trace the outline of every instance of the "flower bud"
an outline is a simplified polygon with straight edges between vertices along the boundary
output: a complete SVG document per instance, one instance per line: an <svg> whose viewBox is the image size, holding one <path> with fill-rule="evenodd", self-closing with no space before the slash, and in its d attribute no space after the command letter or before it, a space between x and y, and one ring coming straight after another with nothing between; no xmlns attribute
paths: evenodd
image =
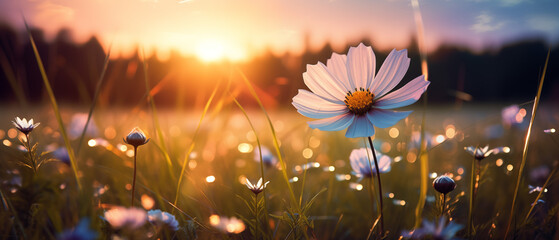
<svg viewBox="0 0 559 240"><path fill-rule="evenodd" d="M455 189L456 185L455 181L451 178L445 175L444 175L437 177L433 182L433 186L435 189L436 190L441 193L446 194L450 192Z"/></svg>
<svg viewBox="0 0 559 240"><path fill-rule="evenodd" d="M126 137L124 140L124 142L131 145L135 147L146 144L149 140L141 129L137 127L135 127Z"/></svg>

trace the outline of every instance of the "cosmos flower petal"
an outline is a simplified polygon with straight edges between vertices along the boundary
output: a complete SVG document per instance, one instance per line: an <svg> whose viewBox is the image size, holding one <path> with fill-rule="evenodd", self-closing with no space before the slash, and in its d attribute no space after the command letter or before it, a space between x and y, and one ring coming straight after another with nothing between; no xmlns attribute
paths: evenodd
<svg viewBox="0 0 559 240"><path fill-rule="evenodd" d="M407 51L406 49L399 51L393 49L383 63L377 75L376 75L369 88L376 97L379 98L383 96L399 84L402 79L407 71L410 64L410 58L407 57Z"/></svg>
<svg viewBox="0 0 559 240"><path fill-rule="evenodd" d="M353 120L353 122L349 127L346 132L345 136L349 138L366 137L373 136L375 131L373 126L367 118L366 116L356 116Z"/></svg>
<svg viewBox="0 0 559 240"><path fill-rule="evenodd" d="M333 117L317 120L308 122L309 126L314 129L315 128L326 131L338 131L347 128L352 122L355 117L355 115L350 113L346 113L341 115Z"/></svg>
<svg viewBox="0 0 559 240"><path fill-rule="evenodd" d="M380 155L378 156L379 166L379 172L383 173L388 172L391 170L391 158L385 155Z"/></svg>
<svg viewBox="0 0 559 240"><path fill-rule="evenodd" d="M375 107L382 109L389 109L407 106L417 101L425 91L430 83L431 82L425 80L423 75L416 78L401 88L395 91L388 94L376 101Z"/></svg>
<svg viewBox="0 0 559 240"><path fill-rule="evenodd" d="M380 109L375 109L366 114L370 122L374 125L381 128L385 128L390 127L394 125L399 121L402 119L406 118L412 111L396 111Z"/></svg>
<svg viewBox="0 0 559 240"><path fill-rule="evenodd" d="M375 74L375 56L373 51L371 47L369 46L366 47L362 42L356 47L351 47L348 53L347 64L349 79L350 84L352 85L352 89L358 88L364 88L365 89L369 87Z"/></svg>
<svg viewBox="0 0 559 240"><path fill-rule="evenodd" d="M346 92L351 90L355 88L350 84L349 78L348 80L347 63L347 56L341 54L333 53L331 58L327 60L327 67L330 72L340 83L344 88Z"/></svg>
<svg viewBox="0 0 559 240"><path fill-rule="evenodd" d="M312 92L334 103L344 104L343 101L347 92L342 88L344 88L332 74L328 71L327 67L323 64L319 62L318 64L314 65L307 64L307 71L303 74L303 78L305 83Z"/></svg>
<svg viewBox="0 0 559 240"><path fill-rule="evenodd" d="M373 173L376 174L376 168L373 161L374 157L373 158L372 152L370 148L361 148L359 149L354 149L351 153L349 158L352 169L355 174L360 176L367 177L371 177L371 168L373 169ZM379 166L379 173L385 173L391 171L391 166L392 160L389 156L381 154L375 150ZM371 163L371 166L368 164Z"/></svg>
<svg viewBox="0 0 559 240"><path fill-rule="evenodd" d="M306 90L300 89L298 94L294 97L292 103L301 115L306 116L306 117L319 119L323 118L327 118L336 116L349 112L348 108L343 104L336 104L326 100L317 95Z"/></svg>

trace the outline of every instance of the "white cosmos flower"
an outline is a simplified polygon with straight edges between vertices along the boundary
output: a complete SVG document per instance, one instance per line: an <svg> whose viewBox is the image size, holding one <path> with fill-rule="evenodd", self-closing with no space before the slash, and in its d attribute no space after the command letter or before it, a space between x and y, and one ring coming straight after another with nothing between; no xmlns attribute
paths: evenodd
<svg viewBox="0 0 559 240"><path fill-rule="evenodd" d="M28 122L25 117L23 120L18 117L16 117L14 122L13 120L12 122L17 129L21 132L27 135L28 134L35 128L38 126L39 126L40 123L33 123L33 119L30 119Z"/></svg>
<svg viewBox="0 0 559 240"><path fill-rule="evenodd" d="M391 90L399 84L408 69L410 62L405 49L400 51L392 50L376 75L375 72L375 56L371 47L367 47L362 43L355 47L351 47L347 55L333 53L326 65L320 62L315 65L307 65L307 70L303 75L304 82L311 91L300 89L298 94L293 99L293 104L297 109L299 113L307 117L320 119L308 122L310 127L326 131L338 131L347 128L346 137L366 137L374 135L374 126L384 128L392 126L409 115L411 111L398 112L391 109L407 106L417 101L431 82L425 80L423 75L416 78L401 88L391 92Z"/></svg>
<svg viewBox="0 0 559 240"><path fill-rule="evenodd" d="M263 181L261 177L257 183L258 184L253 185L247 177L245 185L254 193L257 194L261 192L262 192L269 182L268 180L266 183L262 184Z"/></svg>
<svg viewBox="0 0 559 240"><path fill-rule="evenodd" d="M359 149L355 149L351 152L350 157L350 164L353 170L354 175L360 178L366 177L370 177L374 174L376 174L376 169L372 152L370 148L361 148ZM375 150L378 161L379 167L379 173L385 173L391 171L391 165L392 159L385 155L379 153ZM373 174L371 174L371 167L373 170ZM368 165L370 160L371 165L372 166Z"/></svg>

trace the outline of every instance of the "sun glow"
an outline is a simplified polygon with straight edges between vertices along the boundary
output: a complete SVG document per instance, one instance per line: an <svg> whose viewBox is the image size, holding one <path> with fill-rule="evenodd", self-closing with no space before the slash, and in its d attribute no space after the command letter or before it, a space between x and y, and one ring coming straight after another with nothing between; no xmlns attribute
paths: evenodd
<svg viewBox="0 0 559 240"><path fill-rule="evenodd" d="M246 54L243 49L232 44L226 42L215 40L208 40L198 43L196 47L195 53L200 59L206 62L213 62L222 60L226 60L237 61L242 60L246 58Z"/></svg>

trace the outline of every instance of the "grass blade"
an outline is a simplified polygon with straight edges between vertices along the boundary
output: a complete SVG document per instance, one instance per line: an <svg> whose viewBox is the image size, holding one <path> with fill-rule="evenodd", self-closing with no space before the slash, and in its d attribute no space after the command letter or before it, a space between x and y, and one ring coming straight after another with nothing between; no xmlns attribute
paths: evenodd
<svg viewBox="0 0 559 240"><path fill-rule="evenodd" d="M531 207L528 212L524 220L524 224L525 223L527 222L529 218L531 213L535 207L538 201L541 197L544 192L544 191L549 184L550 181L557 172L559 169L559 164L556 164L555 168L552 171L549 175L544 184L542 187L542 191L540 191L538 195L534 201L531 205Z"/></svg>
<svg viewBox="0 0 559 240"><path fill-rule="evenodd" d="M24 107L28 106L27 105L27 101L21 85L18 84L15 74L10 65L6 56L3 51L0 51L0 64L5 76L18 100L22 105Z"/></svg>
<svg viewBox="0 0 559 240"><path fill-rule="evenodd" d="M111 47L109 45L109 49L104 61L102 71L99 77L94 95L89 111L87 119L84 127L80 136L80 139L77 148L76 153L79 157L79 153L85 136L85 134L87 132L88 126L90 121L97 101L101 88L108 65L111 51Z"/></svg>
<svg viewBox="0 0 559 240"><path fill-rule="evenodd" d="M193 151L200 128L203 120L208 111L209 107L211 104L216 94L218 89L219 89L220 83L218 83L214 89L207 102L202 113L202 115L197 126L190 145L187 152L182 166L177 185L176 193L174 202L172 203L176 206L178 201L179 195L179 193L183 178L186 170L186 166L188 165L190 157L191 152Z"/></svg>
<svg viewBox="0 0 559 240"><path fill-rule="evenodd" d="M296 199L293 189L289 181L286 168L287 168L285 161L283 159L279 145L276 133L271 120L268 114L252 85L248 79L241 70L237 70L246 84L251 94L255 99L263 112L266 118L271 130L274 144L279 161L282 168L282 174L285 182L288 188L290 196L290 199L292 203L296 208L299 213L301 213L301 207Z"/></svg>
<svg viewBox="0 0 559 240"><path fill-rule="evenodd" d="M175 179L174 174L172 170L172 162L168 153L161 128L159 122L157 111L153 97L150 91L147 67L145 55L145 51L142 51L143 57L142 61L143 67L145 84L147 97L151 107L152 113L152 117L154 124L154 126L159 143L161 145L161 149L167 164L169 173L172 179Z"/></svg>
<svg viewBox="0 0 559 240"><path fill-rule="evenodd" d="M505 234L503 239L507 239L508 234L511 226L515 208L516 200L517 199L523 172L526 161L529 144L530 137L536 114L540 99L541 99L541 94L543 87L543 85L548 64L551 50L548 50L548 52L545 63L544 68L539 84L538 90L533 106L532 113L527 132L525 140L523 152L518 174L515 190L511 207L510 214Z"/></svg>
<svg viewBox="0 0 559 240"><path fill-rule="evenodd" d="M255 136L259 150L260 163L260 167L262 182L266 184L266 179L265 177L264 170L261 145L260 141L253 124L244 108L242 106L237 100L236 98L232 98L235 103L243 113L249 124ZM267 204L266 189L264 188L262 192L264 201L264 208L266 211L265 218L265 222L268 223L269 221L268 219Z"/></svg>
<svg viewBox="0 0 559 240"><path fill-rule="evenodd" d="M423 112L420 136L420 150L419 155L421 179L420 180L420 194L415 211L415 222L414 227L416 228L420 227L422 220L422 214L426 199L428 184L428 177L429 171L428 162L429 158L426 150L425 129L425 124L427 105L427 91L423 95ZM427 57L425 49L424 26L418 0L411 0L412 6L414 10L414 16L416 24L417 32L418 45L421 61L422 74L425 76L425 80L428 81L428 70Z"/></svg>
<svg viewBox="0 0 559 240"><path fill-rule="evenodd" d="M81 191L82 187L79 180L77 164L75 155L66 131L59 109L57 102L49 81L47 77L46 72L38 51L34 40L28 25L24 18L24 21L30 40L32 47L42 78L44 84L47 92L56 118L67 150L71 165L76 181L79 190Z"/></svg>

